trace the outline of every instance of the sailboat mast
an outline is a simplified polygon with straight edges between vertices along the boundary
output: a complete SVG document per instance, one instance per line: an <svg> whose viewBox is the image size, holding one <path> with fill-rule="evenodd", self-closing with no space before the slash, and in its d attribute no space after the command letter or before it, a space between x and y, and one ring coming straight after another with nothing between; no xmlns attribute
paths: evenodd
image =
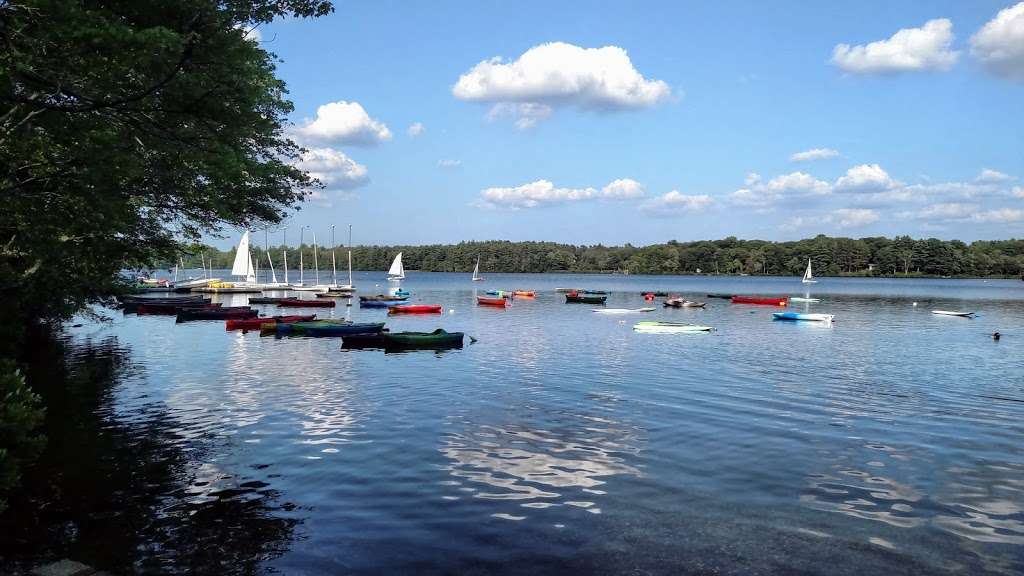
<svg viewBox="0 0 1024 576"><path fill-rule="evenodd" d="M331 252L332 258L332 286L337 286L337 274L336 270L335 247L335 225L331 225L331 242L332 248Z"/></svg>
<svg viewBox="0 0 1024 576"><path fill-rule="evenodd" d="M269 237L267 229L265 229L265 250L271 274L271 283L277 283L276 274L269 249Z"/></svg>
<svg viewBox="0 0 1024 576"><path fill-rule="evenodd" d="M283 252L284 274L284 281L285 285L288 285L289 281L287 259L287 233L286 228L283 233Z"/></svg>
<svg viewBox="0 0 1024 576"><path fill-rule="evenodd" d="M351 249L352 243L351 237L352 233L352 226L350 223L349 227L348 250L348 284L351 288L353 284L352 275L352 253Z"/></svg>
<svg viewBox="0 0 1024 576"><path fill-rule="evenodd" d="M313 242L314 254L315 276L315 281L317 286L321 285L320 284L319 279L318 256L318 247L315 232L313 232Z"/></svg>
<svg viewBox="0 0 1024 576"><path fill-rule="evenodd" d="M304 229L307 227L303 225L300 229L300 243L299 247L300 263L300 285L304 285L304 264L303 259Z"/></svg>

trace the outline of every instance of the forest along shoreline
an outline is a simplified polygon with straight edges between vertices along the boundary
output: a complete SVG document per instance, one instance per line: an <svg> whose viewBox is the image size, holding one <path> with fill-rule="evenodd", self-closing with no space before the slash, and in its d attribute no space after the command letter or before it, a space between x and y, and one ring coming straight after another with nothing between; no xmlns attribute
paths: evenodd
<svg viewBox="0 0 1024 576"><path fill-rule="evenodd" d="M386 270L397 252L402 252L406 269L433 272L470 272L480 257L480 271L492 273L605 273L664 275L735 275L800 276L811 259L816 276L950 278L1015 278L1024 276L1024 239L965 242L956 240L872 237L857 239L819 235L813 238L783 242L729 238L686 242L672 241L640 247L632 246L576 245L548 242L481 241L454 244L375 246L352 246L352 265L355 270ZM220 250L209 245L193 244L182 259L185 268L202 268L203 262L215 268L230 268L236 249ZM278 262L284 249L297 261L299 247L269 246L270 257ZM301 248L304 259L313 261L315 247L303 243ZM323 254L342 247L321 246L317 249ZM166 261L159 266L172 269L177 262Z"/></svg>

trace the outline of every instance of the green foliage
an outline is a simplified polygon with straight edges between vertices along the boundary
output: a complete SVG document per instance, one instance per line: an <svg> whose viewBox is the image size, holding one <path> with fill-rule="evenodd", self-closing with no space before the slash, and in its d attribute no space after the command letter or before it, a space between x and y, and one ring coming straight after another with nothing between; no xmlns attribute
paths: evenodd
<svg viewBox="0 0 1024 576"><path fill-rule="evenodd" d="M978 241L969 245L953 240L870 237L862 239L819 237L779 243L756 240L739 240L733 237L714 241L676 242L640 247L577 246L545 242L514 242L503 241L465 242L454 245L401 246L353 246L353 267L360 270L386 270L397 252L402 251L406 269L449 272L470 272L479 255L483 272L624 272L636 274L741 274L802 275L809 258L817 275L878 276L1018 276L1024 273L1024 240ZM200 267L200 253L216 268L230 268L235 252L218 250L207 246L194 246L183 258L186 267ZM284 246L269 249L279 276ZM312 267L314 251L312 246L304 245L301 250L307 270ZM321 247L319 255L321 271L330 266L330 248ZM297 248L288 248L289 267L294 273L299 261ZM344 246L336 247L339 266L345 267ZM266 254L260 249L260 268L267 267Z"/></svg>
<svg viewBox="0 0 1024 576"><path fill-rule="evenodd" d="M276 78L273 56L245 36L245 30L283 15L316 16L332 10L329 2L310 0L164 0L107 1L25 0L0 3L0 189L5 203L0 214L0 311L6 319L60 320L120 288L118 270L146 266L176 253L182 244L225 226L255 226L278 222L317 182L292 165L302 151L283 131L291 108L283 82Z"/></svg>
<svg viewBox="0 0 1024 576"><path fill-rule="evenodd" d="M46 438L33 432L42 422L44 414L39 397L28 388L22 375L10 361L0 361L0 496L16 485L20 477L20 469L25 463L34 459L42 449ZM6 507L5 501L0 497L0 514Z"/></svg>

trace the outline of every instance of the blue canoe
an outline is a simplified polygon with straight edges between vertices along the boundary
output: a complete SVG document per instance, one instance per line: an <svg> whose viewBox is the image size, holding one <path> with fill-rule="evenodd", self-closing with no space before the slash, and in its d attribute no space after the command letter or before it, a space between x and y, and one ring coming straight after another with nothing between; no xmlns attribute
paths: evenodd
<svg viewBox="0 0 1024 576"><path fill-rule="evenodd" d="M405 290L399 289L394 292L395 297L396 296L403 296L407 297L411 295L411 293L410 292Z"/></svg>
<svg viewBox="0 0 1024 576"><path fill-rule="evenodd" d="M834 321L834 315L828 314L809 314L790 312L780 312L776 313L773 313L773 320L796 321L807 321L830 322Z"/></svg>
<svg viewBox="0 0 1024 576"><path fill-rule="evenodd" d="M404 305L410 303L403 300L366 300L360 302L360 307L373 308L388 308L388 307Z"/></svg>

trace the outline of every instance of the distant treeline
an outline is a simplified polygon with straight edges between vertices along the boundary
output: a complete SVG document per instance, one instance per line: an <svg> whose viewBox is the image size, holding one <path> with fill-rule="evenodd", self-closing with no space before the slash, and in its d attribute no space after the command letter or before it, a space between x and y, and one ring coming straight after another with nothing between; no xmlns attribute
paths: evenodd
<svg viewBox="0 0 1024 576"><path fill-rule="evenodd" d="M641 247L592 245L578 246L548 242L481 241L446 245L405 246L355 246L352 251L353 268L357 270L386 270L397 253L402 251L405 269L446 272L470 272L479 256L481 272L610 272L636 274L711 274L802 275L808 259L812 261L816 276L861 275L870 276L1020 276L1024 271L1024 240L976 241L969 244L954 240L871 237L858 239L821 236L787 243L731 238L710 241L671 242ZM182 256L186 268L200 267L201 255L216 268L230 268L236 251L221 251L208 246L196 246ZM331 270L331 249L321 247L318 254L320 270ZM313 246L303 245L303 260L307 270L314 265ZM284 246L269 249L276 269L282 267ZM339 271L347 267L346 247L338 246L335 251ZM297 248L288 247L289 268L295 270L300 262ZM254 248L253 256L260 255L259 269L267 268L266 251Z"/></svg>

